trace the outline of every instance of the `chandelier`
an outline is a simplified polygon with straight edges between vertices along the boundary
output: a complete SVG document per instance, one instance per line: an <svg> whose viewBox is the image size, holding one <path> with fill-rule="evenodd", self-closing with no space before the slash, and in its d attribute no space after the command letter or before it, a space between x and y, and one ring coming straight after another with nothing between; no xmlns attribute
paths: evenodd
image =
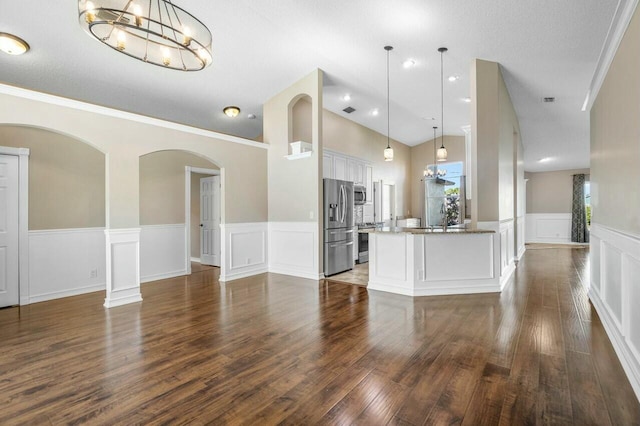
<svg viewBox="0 0 640 426"><path fill-rule="evenodd" d="M79 21L84 30L101 42L122 53L145 62L171 69L186 71L196 71L201 70L212 63L211 49L212 37L207 27L195 17L179 7L173 4L171 0L105 0L79 0Z"/></svg>

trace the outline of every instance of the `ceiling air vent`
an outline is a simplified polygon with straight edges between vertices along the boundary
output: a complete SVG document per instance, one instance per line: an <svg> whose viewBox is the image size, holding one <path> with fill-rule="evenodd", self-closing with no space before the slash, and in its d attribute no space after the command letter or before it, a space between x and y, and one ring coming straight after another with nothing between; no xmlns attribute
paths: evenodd
<svg viewBox="0 0 640 426"><path fill-rule="evenodd" d="M350 107L348 107L342 110L345 112L349 114L355 111L355 109L349 106Z"/></svg>
<svg viewBox="0 0 640 426"><path fill-rule="evenodd" d="M552 103L556 101L555 97L544 97L543 100L543 102L548 103Z"/></svg>

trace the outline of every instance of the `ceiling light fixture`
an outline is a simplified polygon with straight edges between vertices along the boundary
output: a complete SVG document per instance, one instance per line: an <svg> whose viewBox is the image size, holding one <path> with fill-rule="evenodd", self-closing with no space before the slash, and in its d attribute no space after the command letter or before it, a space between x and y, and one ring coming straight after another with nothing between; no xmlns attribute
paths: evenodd
<svg viewBox="0 0 640 426"><path fill-rule="evenodd" d="M553 159L550 157L544 157L546 158L542 158L538 160L538 162L543 163L551 161Z"/></svg>
<svg viewBox="0 0 640 426"><path fill-rule="evenodd" d="M464 100L463 101L466 103L471 103L471 99L470 97L466 97L462 99Z"/></svg>
<svg viewBox="0 0 640 426"><path fill-rule="evenodd" d="M443 89L444 85L443 66L443 54L449 50L445 47L442 47L437 50L440 52L441 60L441 125L442 129L441 134L441 147L437 151L437 161L443 162L447 160L447 151L444 145L444 104ZM434 142L435 145L435 139Z"/></svg>
<svg viewBox="0 0 640 426"><path fill-rule="evenodd" d="M372 110L371 115L376 116L380 115L379 114L379 110L380 109L376 108Z"/></svg>
<svg viewBox="0 0 640 426"><path fill-rule="evenodd" d="M235 106L228 106L223 109L224 114L231 118L234 118L238 116L241 111L239 107Z"/></svg>
<svg viewBox="0 0 640 426"><path fill-rule="evenodd" d="M459 76L453 75L451 76L449 76L448 79L449 82L454 82L458 80L459 78Z"/></svg>
<svg viewBox="0 0 640 426"><path fill-rule="evenodd" d="M403 67L406 69L413 67L416 63L415 60L411 59L406 59L403 63Z"/></svg>
<svg viewBox="0 0 640 426"><path fill-rule="evenodd" d="M389 57L390 51L394 48L391 46L385 46L384 48L387 53L387 146L384 150L384 161L393 161L394 154L393 150L390 146L390 99L389 92L390 94L389 87Z"/></svg>
<svg viewBox="0 0 640 426"><path fill-rule="evenodd" d="M0 32L0 51L12 55L20 55L26 53L30 48L29 44L21 38L11 34Z"/></svg>
<svg viewBox="0 0 640 426"><path fill-rule="evenodd" d="M212 63L211 51L212 39L210 31L202 22L181 8L173 4L171 0L137 0L141 4L137 4L132 0L95 0L96 4L87 0L78 0L79 23L86 32L113 49L144 62L172 69L186 71L200 71Z"/></svg>
<svg viewBox="0 0 640 426"><path fill-rule="evenodd" d="M351 98L350 94L346 94L341 98L345 101L350 101L351 99Z"/></svg>

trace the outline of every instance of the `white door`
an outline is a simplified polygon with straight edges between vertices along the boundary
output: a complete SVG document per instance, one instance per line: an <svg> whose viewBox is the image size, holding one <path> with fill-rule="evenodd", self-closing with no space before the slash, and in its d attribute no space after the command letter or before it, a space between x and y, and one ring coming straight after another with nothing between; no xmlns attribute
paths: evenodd
<svg viewBox="0 0 640 426"><path fill-rule="evenodd" d="M200 179L200 191L201 245L201 263L207 265L220 266L220 248L221 244L220 227L220 175Z"/></svg>
<svg viewBox="0 0 640 426"><path fill-rule="evenodd" d="M18 156L0 155L0 307L17 305L19 300L18 283Z"/></svg>

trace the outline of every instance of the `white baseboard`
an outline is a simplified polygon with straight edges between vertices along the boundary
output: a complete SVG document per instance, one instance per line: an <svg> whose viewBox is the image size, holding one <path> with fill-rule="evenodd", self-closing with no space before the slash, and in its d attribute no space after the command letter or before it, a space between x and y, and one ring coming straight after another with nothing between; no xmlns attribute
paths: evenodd
<svg viewBox="0 0 640 426"><path fill-rule="evenodd" d="M154 281L172 278L188 275L186 270L179 270L175 271L141 277L141 283L146 283Z"/></svg>
<svg viewBox="0 0 640 426"><path fill-rule="evenodd" d="M20 304L26 304L33 303L92 292L106 290L105 236L103 228L73 228L71 229L43 230L29 231L29 282L23 292L21 287Z"/></svg>
<svg viewBox="0 0 640 426"><path fill-rule="evenodd" d="M190 261L193 262L201 263L201 259L200 258L192 257L191 256Z"/></svg>
<svg viewBox="0 0 640 426"><path fill-rule="evenodd" d="M559 213L531 214L526 214L525 243L571 244L571 223L572 217L571 213Z"/></svg>
<svg viewBox="0 0 640 426"><path fill-rule="evenodd" d="M640 236L621 232L593 223L591 229L591 244L590 257L591 267L589 297L600 317L609 338L637 397L640 401L640 308L640 282L637 278L640 274Z"/></svg>
<svg viewBox="0 0 640 426"><path fill-rule="evenodd" d="M316 280L321 280L324 274L320 272L319 235L318 222L269 222L269 272Z"/></svg>
<svg viewBox="0 0 640 426"><path fill-rule="evenodd" d="M260 222L256 223L233 223L221 224L222 247L221 262L220 281L224 282L259 274L263 273L268 271L268 226L267 222Z"/></svg>

